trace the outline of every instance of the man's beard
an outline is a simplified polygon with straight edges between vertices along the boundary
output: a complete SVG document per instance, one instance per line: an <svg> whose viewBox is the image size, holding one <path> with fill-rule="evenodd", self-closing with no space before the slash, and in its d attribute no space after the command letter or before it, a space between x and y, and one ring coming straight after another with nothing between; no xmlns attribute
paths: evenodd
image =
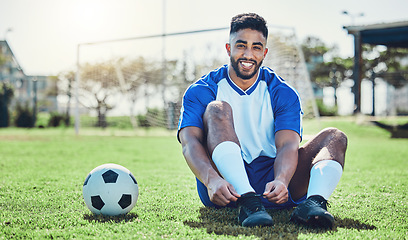
<svg viewBox="0 0 408 240"><path fill-rule="evenodd" d="M239 63L239 61L245 61L248 59L241 58L236 61L232 58L234 57L230 57L231 65L233 68L237 76L238 77L242 79L246 80L250 79L255 76L263 62L263 59L259 64L255 61L251 61L254 62L254 69L252 73L247 73L241 72L238 65Z"/></svg>

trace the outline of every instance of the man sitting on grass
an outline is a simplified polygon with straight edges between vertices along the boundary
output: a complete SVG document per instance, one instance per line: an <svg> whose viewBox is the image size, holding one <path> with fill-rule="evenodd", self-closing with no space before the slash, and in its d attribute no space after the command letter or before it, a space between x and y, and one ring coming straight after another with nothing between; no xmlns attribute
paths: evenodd
<svg viewBox="0 0 408 240"><path fill-rule="evenodd" d="M335 128L324 129L301 147L298 147L302 137L302 112L300 99L296 91L272 70L261 65L268 51L266 47L268 32L265 20L257 14L239 14L232 18L229 42L225 46L231 62L211 72L201 78L187 89L184 96L178 130L178 138L182 145L184 156L190 168L196 177L199 196L204 205L210 207L239 207L238 221L243 226L273 225L273 220L264 208L291 208L297 206L290 217L292 221L324 227L333 227L334 218L327 210L327 200L334 190L340 179L344 165L347 139L344 133Z"/></svg>

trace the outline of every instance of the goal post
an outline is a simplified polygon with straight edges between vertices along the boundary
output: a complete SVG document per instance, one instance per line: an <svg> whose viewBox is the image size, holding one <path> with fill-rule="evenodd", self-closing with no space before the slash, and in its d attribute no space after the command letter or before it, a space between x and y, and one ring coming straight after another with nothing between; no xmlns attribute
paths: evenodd
<svg viewBox="0 0 408 240"><path fill-rule="evenodd" d="M267 46L269 50L266 58L264 62L265 65L270 67L280 76L293 87L296 89L301 99L303 111L306 118L319 118L319 113L316 102L309 72L307 68L303 52L301 48L294 29L292 28L280 28L280 30L269 35Z"/></svg>
<svg viewBox="0 0 408 240"><path fill-rule="evenodd" d="M75 130L78 135L81 127L103 126L114 126L106 119L114 117L122 117L123 125L127 124L133 128L144 127L161 127L174 130L177 126L182 96L186 88L203 75L229 61L228 57L225 51L225 43L229 41L228 27L212 29L145 36L133 38L84 43L77 45L77 66L75 86ZM318 118L318 113L309 76L300 47L293 28L269 27L269 31L268 44L269 52L263 64L270 67L298 91L302 101L305 115Z"/></svg>

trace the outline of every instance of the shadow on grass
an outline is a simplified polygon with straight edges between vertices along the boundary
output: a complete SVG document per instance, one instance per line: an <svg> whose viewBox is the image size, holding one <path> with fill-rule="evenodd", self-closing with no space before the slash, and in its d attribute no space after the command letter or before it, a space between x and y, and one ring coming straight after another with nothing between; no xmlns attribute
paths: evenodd
<svg viewBox="0 0 408 240"><path fill-rule="evenodd" d="M128 214L116 216L108 216L92 214L84 214L83 218L88 221L90 222L94 222L93 221L105 223L106 222L113 222L117 223L126 222L130 222L138 219L138 215L134 213L128 213Z"/></svg>
<svg viewBox="0 0 408 240"><path fill-rule="evenodd" d="M314 228L289 222L290 215L293 210L267 210L272 216L274 221L274 225L270 227L259 227L251 228L241 227L238 223L237 219L238 213L237 209L224 208L222 209L208 208L202 207L199 211L199 221L185 221L184 224L194 228L205 228L208 233L214 233L218 235L229 235L236 236L240 235L249 236L256 236L262 239L297 239L299 234L322 233L330 231L336 232L338 228L345 228L363 230L371 230L376 228L374 226L365 224L353 219L343 219L335 218L335 225L332 229Z"/></svg>

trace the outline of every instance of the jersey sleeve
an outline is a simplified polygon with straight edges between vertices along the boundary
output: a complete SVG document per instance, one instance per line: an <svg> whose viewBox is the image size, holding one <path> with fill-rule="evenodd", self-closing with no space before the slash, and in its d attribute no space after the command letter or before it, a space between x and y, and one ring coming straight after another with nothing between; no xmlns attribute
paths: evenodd
<svg viewBox="0 0 408 240"><path fill-rule="evenodd" d="M275 133L280 130L292 130L298 133L302 139L302 119L303 113L299 96L295 90L287 85L284 84L277 88L272 100L273 106L274 119L275 129Z"/></svg>
<svg viewBox="0 0 408 240"><path fill-rule="evenodd" d="M206 84L198 82L190 86L186 91L183 97L182 106L180 112L180 116L178 126L177 138L180 142L179 135L179 131L183 128L187 127L192 126L198 127L204 130L203 121L203 115L208 104L216 98L216 95L213 89L212 89Z"/></svg>

